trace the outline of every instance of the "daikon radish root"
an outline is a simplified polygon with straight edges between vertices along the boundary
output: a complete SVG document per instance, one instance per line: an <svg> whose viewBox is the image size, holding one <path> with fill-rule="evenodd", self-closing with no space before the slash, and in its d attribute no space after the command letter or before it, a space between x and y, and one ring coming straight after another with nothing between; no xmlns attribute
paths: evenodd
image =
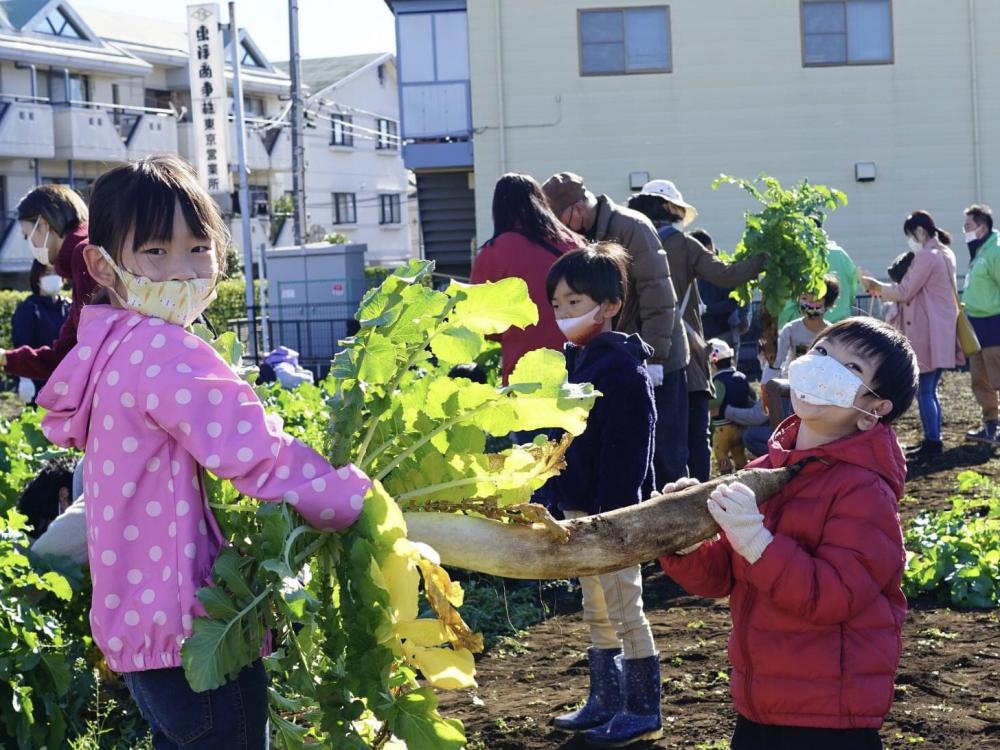
<svg viewBox="0 0 1000 750"><path fill-rule="evenodd" d="M543 524L519 525L459 514L410 512L404 514L410 541L426 543L437 551L444 565L505 577L523 579L550 579L597 575L648 562L661 555L673 553L716 534L720 529L706 509L706 500L718 484L740 481L753 489L759 504L782 489L796 472L796 466L777 469L749 469L664 495L655 496L644 502L601 514L559 523L566 535L555 534Z"/></svg>

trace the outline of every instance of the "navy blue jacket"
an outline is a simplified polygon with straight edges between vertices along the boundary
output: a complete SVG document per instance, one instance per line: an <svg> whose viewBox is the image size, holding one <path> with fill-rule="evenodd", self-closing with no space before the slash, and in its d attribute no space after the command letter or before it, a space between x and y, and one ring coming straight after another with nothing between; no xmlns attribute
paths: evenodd
<svg viewBox="0 0 1000 750"><path fill-rule="evenodd" d="M68 316L70 305L69 301L61 297L53 297L37 294L31 294L20 303L16 308L11 320L13 348L28 345L33 348L52 346ZM40 388L45 380L36 380L35 384Z"/></svg>
<svg viewBox="0 0 1000 750"><path fill-rule="evenodd" d="M739 302L729 296L733 290L718 286L700 277L697 282L702 302L706 305L706 310L701 315L705 339L724 337L728 335L730 331L729 319L733 312L740 308Z"/></svg>
<svg viewBox="0 0 1000 750"><path fill-rule="evenodd" d="M584 347L566 343L565 352L570 381L575 383L590 382L601 393L590 413L586 430L572 442L566 456L567 468L547 484L544 493L549 503L562 511L575 510L594 514L638 503L643 497L643 484L648 480L650 486L655 486L652 464L656 415L651 384L643 364L654 352L637 334L605 332Z"/></svg>

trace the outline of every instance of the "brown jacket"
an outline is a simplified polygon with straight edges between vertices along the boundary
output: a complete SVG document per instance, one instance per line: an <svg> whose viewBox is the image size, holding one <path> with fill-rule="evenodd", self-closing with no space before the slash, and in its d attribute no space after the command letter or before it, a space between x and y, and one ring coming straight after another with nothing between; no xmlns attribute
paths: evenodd
<svg viewBox="0 0 1000 750"><path fill-rule="evenodd" d="M648 362L662 365L666 374L685 368L689 359L688 344L680 318L676 313L677 301L675 285L670 283L670 268L654 227L644 215L616 204L605 195L599 196L596 222L588 236L591 240L619 242L628 252L631 259L628 298L615 328L626 333L639 333L655 352Z"/></svg>
<svg viewBox="0 0 1000 750"><path fill-rule="evenodd" d="M696 279L702 278L719 287L732 288L743 284L759 275L764 266L765 256L761 255L752 257L737 263L726 264L693 238L679 230L667 234L662 242L672 274L671 278L675 288L678 310L689 286L691 291L682 319L697 335L689 334L690 360L686 371L688 391L713 393L708 357L709 350L698 346L697 339L704 340L700 309L701 300Z"/></svg>

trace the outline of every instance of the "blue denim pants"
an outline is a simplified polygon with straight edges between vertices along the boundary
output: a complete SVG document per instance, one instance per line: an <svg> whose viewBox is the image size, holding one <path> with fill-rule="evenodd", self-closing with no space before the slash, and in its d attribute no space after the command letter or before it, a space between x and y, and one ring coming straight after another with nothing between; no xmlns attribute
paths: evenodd
<svg viewBox="0 0 1000 750"><path fill-rule="evenodd" d="M265 750L268 746L268 680L262 661L258 660L241 671L236 678L217 689L200 693L193 692L180 667L125 673L123 678L140 711L151 726L154 750Z"/></svg>
<svg viewBox="0 0 1000 750"><path fill-rule="evenodd" d="M665 484L687 476L688 450L688 430L689 418L686 374L684 368L665 374L663 385L654 388L654 396L657 418L655 431L654 464L655 476L658 490Z"/></svg>
<svg viewBox="0 0 1000 750"><path fill-rule="evenodd" d="M942 375L942 368L919 374L918 399L918 407L924 435L924 439L931 441L940 441L941 437L942 417L940 404L937 393L937 387Z"/></svg>

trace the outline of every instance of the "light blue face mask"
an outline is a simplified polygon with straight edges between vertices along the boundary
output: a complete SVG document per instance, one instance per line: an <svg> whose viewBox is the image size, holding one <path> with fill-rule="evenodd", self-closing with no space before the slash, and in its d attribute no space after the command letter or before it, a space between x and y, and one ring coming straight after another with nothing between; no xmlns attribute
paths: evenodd
<svg viewBox="0 0 1000 750"><path fill-rule="evenodd" d="M861 378L831 356L809 352L793 361L789 366L789 385L795 397L806 403L816 405L828 405L853 409L879 420L879 415L860 408L853 404L860 388L863 387L878 398L882 398L865 384Z"/></svg>

